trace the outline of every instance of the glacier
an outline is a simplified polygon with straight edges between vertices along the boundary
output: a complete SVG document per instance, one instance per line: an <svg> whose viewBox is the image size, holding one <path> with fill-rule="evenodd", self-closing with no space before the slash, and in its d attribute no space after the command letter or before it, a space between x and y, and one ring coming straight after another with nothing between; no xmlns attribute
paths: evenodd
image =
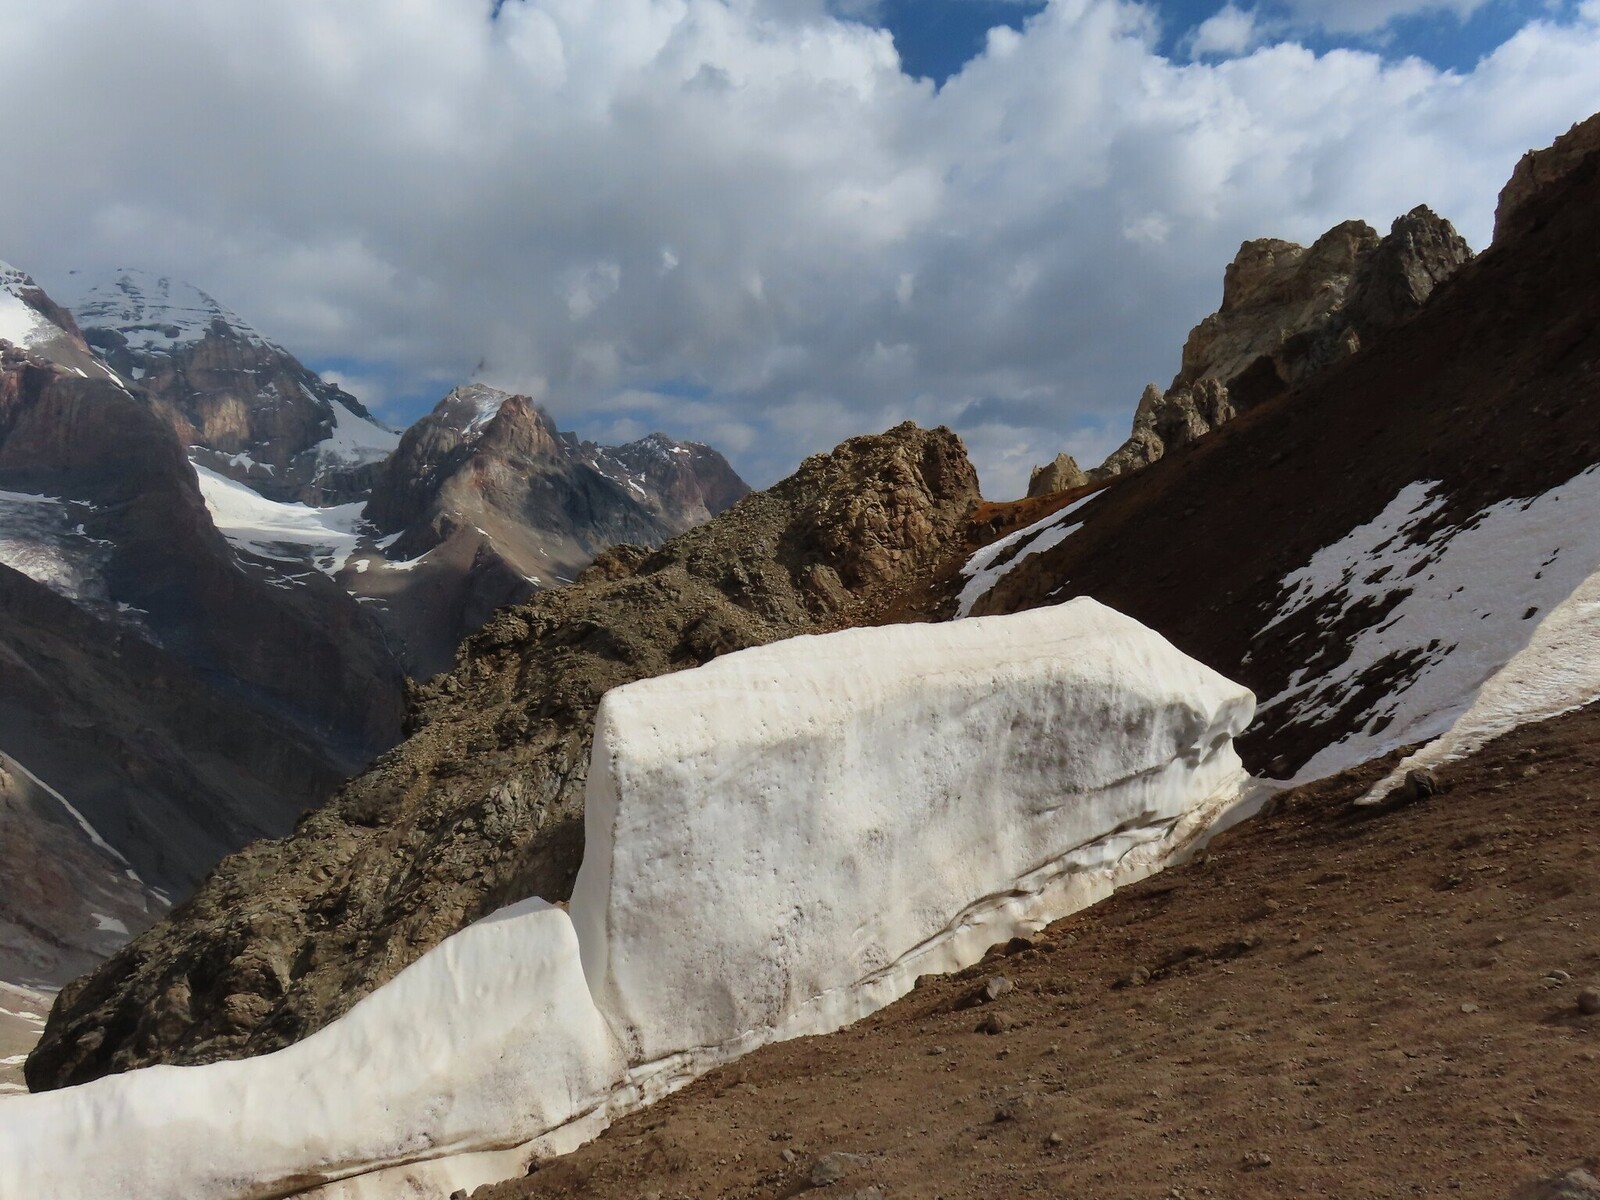
<svg viewBox="0 0 1600 1200"><path fill-rule="evenodd" d="M315 1036L269 1056L197 1067L151 1067L53 1093L0 1099L0 1194L29 1196L262 1197L302 1192L333 1200L401 1194L438 1197L516 1174L532 1159L572 1148L627 1112L768 1041L839 1028L908 992L919 975L969 966L991 945L1082 908L1185 854L1238 799L1247 779L1231 744L1254 714L1254 697L1131 619L1083 598L1021 614L802 637L725 656L697 669L618 687L601 700L588 782L585 855L568 912L533 899L494 914L448 939Z"/></svg>

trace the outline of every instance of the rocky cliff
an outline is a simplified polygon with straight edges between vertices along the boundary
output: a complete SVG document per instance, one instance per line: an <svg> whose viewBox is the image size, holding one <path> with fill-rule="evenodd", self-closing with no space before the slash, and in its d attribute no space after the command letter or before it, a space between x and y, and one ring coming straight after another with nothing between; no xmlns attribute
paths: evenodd
<svg viewBox="0 0 1600 1200"><path fill-rule="evenodd" d="M1363 222L1346 222L1328 231L1308 248L1272 237L1246 242L1225 272L1222 305L1192 330L1184 345L1180 370L1165 392L1150 384L1138 403L1130 437L1098 467L1085 473L1092 481L1132 472L1205 435L1243 411L1297 386L1387 334L1419 311L1436 287L1471 259L1471 251L1449 223L1421 206L1396 220L1384 238ZM1061 489L1050 486L1075 477L1040 468L1030 482L1030 497Z"/></svg>
<svg viewBox="0 0 1600 1200"><path fill-rule="evenodd" d="M192 1062L270 1051L317 1029L449 934L490 910L524 896L566 897L582 853L581 810L592 715L601 693L617 684L704 662L724 652L807 632L871 622L903 593L927 590L930 566L960 534L978 497L975 474L954 435L903 425L882 436L859 438L805 462L795 475L658 549L619 546L603 554L571 587L541 592L525 605L500 613L464 645L457 667L413 694L409 737L282 841L258 843L224 861L193 899L86 979L64 990L27 1072L33 1088L55 1087L155 1061Z"/></svg>
<svg viewBox="0 0 1600 1200"><path fill-rule="evenodd" d="M1549 147L1530 151L1520 160L1498 198L1493 239L1496 245L1530 231L1545 215L1542 199L1559 192L1559 185L1600 149L1600 112L1571 127Z"/></svg>

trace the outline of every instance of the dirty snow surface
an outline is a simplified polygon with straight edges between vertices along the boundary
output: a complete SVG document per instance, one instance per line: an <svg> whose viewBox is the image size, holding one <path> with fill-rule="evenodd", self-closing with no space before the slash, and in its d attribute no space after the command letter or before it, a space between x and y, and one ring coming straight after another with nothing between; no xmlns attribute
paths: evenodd
<svg viewBox="0 0 1600 1200"><path fill-rule="evenodd" d="M245 485L192 462L213 523L236 549L255 556L297 565L309 561L325 574L335 575L364 539L363 502L323 508L270 501Z"/></svg>
<svg viewBox="0 0 1600 1200"><path fill-rule="evenodd" d="M1296 775L1296 782L1318 778L1404 746L1440 736L1471 706L1484 684L1528 645L1543 622L1600 567L1600 470L1598 466L1539 496L1498 502L1455 525L1438 520L1445 501L1437 484L1423 480L1406 486L1375 519L1322 550L1283 580L1284 602L1263 633L1315 603L1323 628L1365 609L1384 614L1353 635L1345 661L1316 675L1302 668L1283 691L1261 703L1262 712L1283 709L1288 724L1316 724L1334 715L1367 683L1383 683L1359 727L1317 753Z"/></svg>
<svg viewBox="0 0 1600 1200"><path fill-rule="evenodd" d="M1032 930L1164 865L1235 799L1244 777L1231 741L1252 716L1254 698L1135 622L1085 598L1057 607L946 624L859 629L744 650L697 669L612 690L601 702L588 785L585 858L568 913L532 900L502 911L450 938L324 1030L291 1048L253 1060L186 1068L153 1067L38 1096L0 1100L0 1194L43 1198L93 1195L266 1196L342 1176L323 1196L445 1196L520 1171L531 1156L593 1136L614 1116L766 1041L836 1028L904 994L919 974L965 966L995 942Z"/></svg>

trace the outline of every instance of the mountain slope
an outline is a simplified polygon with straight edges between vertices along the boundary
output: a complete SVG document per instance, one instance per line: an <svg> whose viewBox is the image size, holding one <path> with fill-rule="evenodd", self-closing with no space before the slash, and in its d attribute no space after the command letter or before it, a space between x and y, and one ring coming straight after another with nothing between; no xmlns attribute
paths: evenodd
<svg viewBox="0 0 1600 1200"><path fill-rule="evenodd" d="M1600 548L1592 534L1600 445L1600 259L1579 249L1600 240L1600 154L1593 153L1526 205L1525 232L1497 244L1442 285L1416 316L1361 352L1161 461L1098 492L1068 493L1051 503L1070 505L1051 517L1033 505L991 515L1001 523L974 534L978 543L1005 529L1010 539L978 553L952 577L939 611L1006 612L1088 594L1157 628L1194 656L1256 690L1263 713L1240 745L1248 765L1279 777L1322 772L1440 732L1487 672L1526 642L1539 618L1600 565Z"/></svg>
<svg viewBox="0 0 1600 1200"><path fill-rule="evenodd" d="M646 504L652 495L635 480L628 488L592 465L599 447L584 451L530 400L478 384L455 389L404 434L398 450L380 467L365 515L383 539L383 552L363 555L341 579L352 592L381 601L383 615L415 675L424 679L451 667L459 641L482 626L496 609L525 600L539 589L568 583L604 549L619 542L655 546L703 518L676 520Z"/></svg>
<svg viewBox="0 0 1600 1200"><path fill-rule="evenodd" d="M270 499L328 504L350 501L370 488L374 467L398 445L399 436L376 422L355 398L325 381L200 289L163 275L121 269L105 280L80 280L83 290L70 304L90 346L124 379L135 383L200 464L248 484Z"/></svg>

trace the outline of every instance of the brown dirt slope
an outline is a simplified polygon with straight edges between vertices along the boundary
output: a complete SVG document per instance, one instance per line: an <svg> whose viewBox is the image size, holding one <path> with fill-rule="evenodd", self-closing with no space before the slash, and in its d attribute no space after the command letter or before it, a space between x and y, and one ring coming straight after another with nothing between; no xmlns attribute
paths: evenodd
<svg viewBox="0 0 1600 1200"><path fill-rule="evenodd" d="M573 586L541 593L525 605L503 611L464 645L455 671L416 690L409 736L282 841L260 842L224 860L191 900L88 977L63 990L26 1072L33 1089L55 1087L158 1061L197 1062L274 1050L319 1028L454 931L504 904L535 894L554 901L568 896L582 853L582 805L594 707L606 689L701 663L731 650L881 618L885 598L925 589L929 563L963 528L977 497L976 476L958 439L947 430L923 431L908 423L880 436L858 438L806 461L795 475L653 552L626 546L607 551Z"/></svg>
<svg viewBox="0 0 1600 1200"><path fill-rule="evenodd" d="M1376 516L1408 483L1436 479L1447 499L1440 521L1457 521L1506 498L1538 495L1600 461L1600 254L1600 154L1598 150L1519 209L1518 233L1481 255L1440 286L1415 317L1360 353L1117 484L1083 511L1084 529L1012 570L976 608L976 613L1012 612L1086 593L1152 626L1189 654L1270 698L1302 667L1315 674L1343 661L1356 628L1381 620L1387 609L1372 605L1338 621L1339 595L1323 597L1263 636L1260 630L1281 603L1280 580L1320 550ZM1240 746L1250 768L1287 777L1314 753L1369 717L1371 709L1358 702L1328 721L1285 726L1285 711L1266 712ZM1363 681L1370 699L1388 695L1406 665L1394 662L1392 675Z"/></svg>
<svg viewBox="0 0 1600 1200"><path fill-rule="evenodd" d="M1600 1150L1594 1084L1600 1069L1600 1017L1578 1014L1579 989L1600 986L1600 705L1509 734L1442 775L1447 792L1409 807L1356 818L1347 804L1382 767L1377 763L1285 795L1275 812L1219 837L1199 861L1153 878L1045 930L1035 943L951 977L925 979L908 998L837 1034L769 1046L616 1125L601 1139L523 1179L476 1191L474 1200L697 1198L776 1200L805 1192L837 1165L844 1176L816 1196L987 1197L1033 1194L1124 1200L1318 1195L1383 1200L1412 1195L1498 1196ZM1011 978L1016 990L981 1008L961 1007L973 989L995 974ZM992 1017L1004 1032L977 1032Z"/></svg>

